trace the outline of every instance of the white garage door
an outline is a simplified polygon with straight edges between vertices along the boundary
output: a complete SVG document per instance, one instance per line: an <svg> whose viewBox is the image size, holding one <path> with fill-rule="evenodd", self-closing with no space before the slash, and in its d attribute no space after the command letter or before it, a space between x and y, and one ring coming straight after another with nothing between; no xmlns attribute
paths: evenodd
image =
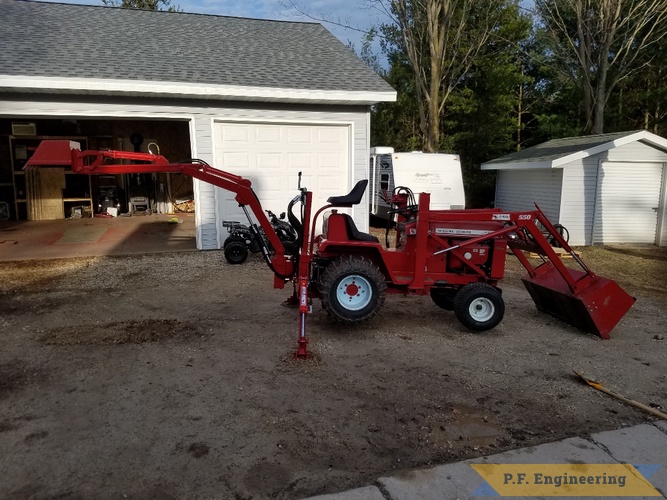
<svg viewBox="0 0 667 500"><path fill-rule="evenodd" d="M313 191L313 212L323 205L328 197L346 194L351 185L350 161L349 128L345 126L240 123L219 122L214 127L215 164L227 171L250 179L264 209L269 209L278 214L286 210L287 204L297 193L298 173L302 172L302 185ZM245 218L232 193L220 190L217 199L217 220L234 220L245 222ZM218 230L222 240L228 235L221 225Z"/></svg>
<svg viewBox="0 0 667 500"><path fill-rule="evenodd" d="M606 162L601 164L599 171L593 238L593 243L655 243L663 168L662 164L652 163L634 163Z"/></svg>

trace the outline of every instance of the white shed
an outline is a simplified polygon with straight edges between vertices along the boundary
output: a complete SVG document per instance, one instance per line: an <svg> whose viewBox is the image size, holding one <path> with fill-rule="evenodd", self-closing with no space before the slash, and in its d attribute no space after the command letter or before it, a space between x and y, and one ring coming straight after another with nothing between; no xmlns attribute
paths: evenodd
<svg viewBox="0 0 667 500"><path fill-rule="evenodd" d="M346 194L356 181L367 177L370 142L370 105L396 99L396 92L320 24L251 19L172 12L147 11L96 6L6 0L0 2L0 200L11 201L12 217L25 220L27 204L22 164L40 139L58 137L80 141L90 149L141 147L154 140L172 162L197 157L217 167L250 179L264 207L280 214L296 192L298 171L303 171L303 184L314 192L314 205L322 205L329 196ZM221 223L227 219L243 220L233 194L196 180L188 186L195 202L197 248L219 249L228 233ZM96 180L92 180L77 195L63 198L66 214L68 200L93 204ZM368 203L361 203L352 214L361 231L368 227ZM158 195L171 188L178 179L170 177L153 189ZM147 138L137 146L131 137Z"/></svg>
<svg viewBox="0 0 667 500"><path fill-rule="evenodd" d="M666 197L667 139L646 131L633 131L553 140L482 164L482 170L498 170L495 201L497 206L507 210L531 210L536 202L553 223L560 223L568 229L571 245L631 243L667 245L667 214Z"/></svg>

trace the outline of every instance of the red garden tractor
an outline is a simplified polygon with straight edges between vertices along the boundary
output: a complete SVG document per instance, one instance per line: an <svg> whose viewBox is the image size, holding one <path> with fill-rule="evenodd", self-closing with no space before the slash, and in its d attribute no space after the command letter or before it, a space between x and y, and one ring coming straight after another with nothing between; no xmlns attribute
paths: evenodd
<svg viewBox="0 0 667 500"><path fill-rule="evenodd" d="M541 211L507 212L500 209L464 210L429 210L430 194L420 193L418 203L408 189L397 190L391 199L397 218L395 245L381 244L376 237L359 231L350 215L338 210L361 203L368 181L359 181L348 195L328 198L328 204L311 215L312 193L299 185L299 193L288 205L288 219L297 235L297 243L287 250L266 216L249 180L217 169L200 160L172 164L158 154L117 151L81 151L78 144L70 141L43 141L25 167L71 164L73 172L87 174L114 174L160 172L182 173L234 192L249 221L248 227L260 245L263 256L274 274L274 287L283 289L288 282L294 286L293 303L299 307L299 342L295 357L307 359L306 315L312 311L312 298L319 298L323 307L333 318L344 323L355 323L370 319L380 310L388 293L407 295L429 295L437 306L454 312L458 320L470 330L483 331L495 327L503 318L505 307L498 285L504 274L508 247L528 271L522 281L538 308L577 327L605 338L636 301L612 281L595 275L581 260ZM546 239L556 242L573 257L579 269L567 268ZM523 251L535 253L541 257L540 264L534 267ZM317 221L323 215L322 234L316 234ZM125 164L121 160L142 161L138 164Z"/></svg>

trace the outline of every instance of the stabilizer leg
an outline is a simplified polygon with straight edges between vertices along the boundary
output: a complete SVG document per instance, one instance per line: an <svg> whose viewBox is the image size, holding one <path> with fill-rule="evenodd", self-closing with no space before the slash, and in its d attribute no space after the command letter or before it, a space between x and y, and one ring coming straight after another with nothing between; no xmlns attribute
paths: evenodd
<svg viewBox="0 0 667 500"><path fill-rule="evenodd" d="M307 349L308 340L306 334L306 316L310 311L308 300L308 278L303 276L299 277L299 332L298 347L294 354L293 359L309 359L311 356Z"/></svg>

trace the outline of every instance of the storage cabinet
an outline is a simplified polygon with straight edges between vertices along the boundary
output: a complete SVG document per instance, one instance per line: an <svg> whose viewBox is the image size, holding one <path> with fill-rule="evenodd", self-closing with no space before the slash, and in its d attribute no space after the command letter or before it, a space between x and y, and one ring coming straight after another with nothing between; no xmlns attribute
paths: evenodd
<svg viewBox="0 0 667 500"><path fill-rule="evenodd" d="M17 220L26 219L34 220L55 219L62 219L70 216L72 208L78 206L87 206L93 215L93 202L91 176L87 175L74 174L69 167L46 167L31 171L22 170L24 166L42 140L53 139L64 139L78 141L85 150L87 141L85 137L67 137L37 136L31 137L9 136L9 148L12 171L13 203L14 213Z"/></svg>

